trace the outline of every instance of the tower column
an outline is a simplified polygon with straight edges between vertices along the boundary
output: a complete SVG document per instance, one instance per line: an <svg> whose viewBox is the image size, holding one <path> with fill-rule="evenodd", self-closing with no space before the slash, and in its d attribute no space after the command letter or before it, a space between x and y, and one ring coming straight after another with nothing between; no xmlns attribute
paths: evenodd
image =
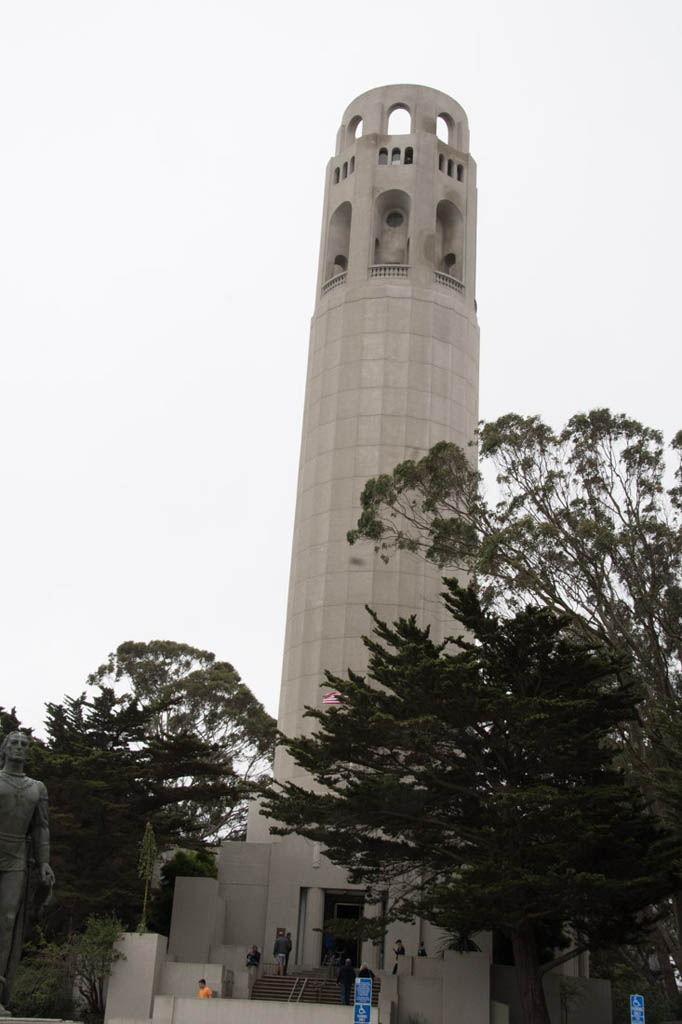
<svg viewBox="0 0 682 1024"><path fill-rule="evenodd" d="M303 949L303 963L308 966L318 966L321 960L322 944L322 934L320 930L323 926L324 904L324 889L317 887L310 887L307 894Z"/></svg>
<svg viewBox="0 0 682 1024"><path fill-rule="evenodd" d="M367 964L372 970L379 970L381 966L381 946L371 941L367 941L362 944L362 951L361 960ZM381 915L381 904L373 904L365 903L363 910L363 916L369 919L375 919Z"/></svg>

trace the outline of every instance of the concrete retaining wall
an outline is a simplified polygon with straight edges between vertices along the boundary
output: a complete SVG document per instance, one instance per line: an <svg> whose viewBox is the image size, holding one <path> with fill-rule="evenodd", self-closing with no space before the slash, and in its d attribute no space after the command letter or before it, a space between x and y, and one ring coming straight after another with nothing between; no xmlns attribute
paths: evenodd
<svg viewBox="0 0 682 1024"><path fill-rule="evenodd" d="M295 1004L237 999L209 999L205 1000L158 996L154 1003L153 1024L352 1024L354 1007L330 1006L322 1004ZM378 1024L377 1010L373 1007L370 1024Z"/></svg>

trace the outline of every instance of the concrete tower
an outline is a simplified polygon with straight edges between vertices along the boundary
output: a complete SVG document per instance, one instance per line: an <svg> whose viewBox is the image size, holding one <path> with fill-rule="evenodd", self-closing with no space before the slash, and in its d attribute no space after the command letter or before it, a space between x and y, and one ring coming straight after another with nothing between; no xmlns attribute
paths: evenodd
<svg viewBox="0 0 682 1024"><path fill-rule="evenodd" d="M465 113L454 100L432 89L401 84L372 90L357 98L345 112L327 171L315 312L312 321L279 717L280 729L291 736L312 728L304 707L321 705L325 669L343 676L349 666L361 673L367 664L361 637L372 630L365 604L389 620L414 613L440 637L445 620L440 602L441 576L419 558L403 552L385 565L367 545L350 548L345 537L359 516L361 491L368 479L407 458L418 458L443 438L467 446L477 425L478 337L475 308L476 184ZM246 843L222 844L216 890L188 879L176 890L169 953L184 961L200 943L191 921L200 921L203 946L226 963L245 940L259 944L268 957L278 927L293 932L292 964L316 968L324 957L322 925L330 919L380 913L377 903L365 903L365 886L349 884L345 872L322 856L319 846L300 836L273 836L255 804L251 808ZM426 921L400 925L386 937L390 944L399 934L412 949L421 938L435 946L437 937ZM274 766L277 779L313 784L281 750ZM353 954L380 969L384 950L367 943ZM410 132L397 134L393 116L399 110ZM439 118L447 138L447 143L437 136Z"/></svg>
<svg viewBox="0 0 682 1024"><path fill-rule="evenodd" d="M441 620L439 575L418 558L403 552L386 565L366 546L349 547L345 536L358 520L361 490L368 479L407 458L419 458L439 439L467 446L477 425L479 344L475 299L476 237L476 166L470 154L467 118L459 104L441 92L412 84L376 88L359 96L345 111L337 136L336 151L327 168L315 311L312 319L278 726L290 736L314 727L302 717L305 705L320 705L325 668L342 675L349 666L362 672L367 658L360 638L372 628L364 605L368 604L387 620L416 612L421 622L431 622L437 637ZM274 768L277 779L295 778L298 770L281 751ZM397 111L409 128L409 134L394 134ZM248 838L264 838L254 819Z"/></svg>

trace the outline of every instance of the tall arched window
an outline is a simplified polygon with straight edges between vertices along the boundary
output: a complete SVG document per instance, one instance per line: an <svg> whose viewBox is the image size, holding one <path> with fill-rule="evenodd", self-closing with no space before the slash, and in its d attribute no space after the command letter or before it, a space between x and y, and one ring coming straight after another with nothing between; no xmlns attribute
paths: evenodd
<svg viewBox="0 0 682 1024"><path fill-rule="evenodd" d="M384 165L388 164L388 149L384 148L379 149L378 162L380 165Z"/></svg>
<svg viewBox="0 0 682 1024"><path fill-rule="evenodd" d="M392 108L389 113L387 131L387 135L411 134L411 116L409 111L406 106L400 104Z"/></svg>
<svg viewBox="0 0 682 1024"><path fill-rule="evenodd" d="M352 212L352 208L350 202L344 202L338 206L331 216L327 236L325 271L325 281L346 269L348 263Z"/></svg>
<svg viewBox="0 0 682 1024"><path fill-rule="evenodd" d="M393 189L379 195L375 203L374 224L374 264L391 264L406 265L409 258L409 234L410 196L402 190Z"/></svg>
<svg viewBox="0 0 682 1024"><path fill-rule="evenodd" d="M461 212L454 203L448 200L441 200L437 205L436 226L436 270L463 281L464 270L463 266L464 248L464 220Z"/></svg>
<svg viewBox="0 0 682 1024"><path fill-rule="evenodd" d="M405 151L404 160L405 165L413 163L413 147L406 147Z"/></svg>
<svg viewBox="0 0 682 1024"><path fill-rule="evenodd" d="M344 161L342 173L342 177L344 180L347 176L348 172L348 163Z"/></svg>
<svg viewBox="0 0 682 1024"><path fill-rule="evenodd" d="M349 143L361 137L363 129L363 120L360 115L356 115L349 123L347 133L347 140Z"/></svg>
<svg viewBox="0 0 682 1024"><path fill-rule="evenodd" d="M400 164L400 159L401 153L400 149L396 147L397 148L393 148L391 155L391 164Z"/></svg>
<svg viewBox="0 0 682 1024"><path fill-rule="evenodd" d="M351 174L354 173L355 167L355 156L352 156L350 160L350 166L349 170Z"/></svg>
<svg viewBox="0 0 682 1024"><path fill-rule="evenodd" d="M438 167L439 171L443 171L444 169L445 158L443 154L441 153L440 152L438 159Z"/></svg>
<svg viewBox="0 0 682 1024"><path fill-rule="evenodd" d="M437 118L436 133L438 138L442 141L454 147L456 144L456 137L455 124L451 116L445 113L441 113Z"/></svg>
<svg viewBox="0 0 682 1024"><path fill-rule="evenodd" d="M454 161L451 159L449 159L447 165L447 172L448 176L453 177L454 175Z"/></svg>
<svg viewBox="0 0 682 1024"><path fill-rule="evenodd" d="M340 170L337 166L334 171L334 184L339 183L340 177Z"/></svg>
<svg viewBox="0 0 682 1024"><path fill-rule="evenodd" d="M464 166L461 164L457 164L457 180L461 182L464 180Z"/></svg>

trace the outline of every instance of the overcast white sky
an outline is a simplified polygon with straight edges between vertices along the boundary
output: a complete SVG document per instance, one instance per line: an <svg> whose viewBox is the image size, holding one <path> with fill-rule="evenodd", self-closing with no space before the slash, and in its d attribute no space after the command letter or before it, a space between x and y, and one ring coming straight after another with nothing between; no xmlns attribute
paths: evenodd
<svg viewBox="0 0 682 1024"><path fill-rule="evenodd" d="M417 82L450 93L467 109L479 173L478 304L481 329L481 416L489 419L508 411L540 413L557 426L573 412L607 404L672 433L680 428L682 183L682 3L678 0L458 0L230 3L222 0L0 0L0 410L2 436L0 705L15 705L25 725L41 726L44 702L82 691L87 675L123 640L173 639L209 649L232 663L270 711L276 714L310 315L313 311L324 174L343 110L359 92L393 82Z"/></svg>

